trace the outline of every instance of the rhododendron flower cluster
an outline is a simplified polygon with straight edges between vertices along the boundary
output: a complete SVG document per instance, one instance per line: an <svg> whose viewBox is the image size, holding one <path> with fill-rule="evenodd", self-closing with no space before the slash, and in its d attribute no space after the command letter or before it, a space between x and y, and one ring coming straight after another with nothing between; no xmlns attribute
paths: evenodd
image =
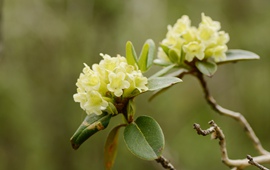
<svg viewBox="0 0 270 170"><path fill-rule="evenodd" d="M75 102L79 102L82 109L85 110L88 115L94 113L100 115L102 111L107 109L108 106L110 106L109 102L115 105L117 100L118 103L127 99L132 98L140 93L148 90L147 83L148 83L148 79L142 75L141 71L136 67L128 64L126 58L119 55L116 57L112 57L106 54L100 54L103 58L99 64L94 64L91 69L88 65L84 64L85 66L76 83L77 89L77 93L73 95Z"/></svg>
<svg viewBox="0 0 270 170"><path fill-rule="evenodd" d="M194 59L201 60L212 58L217 62L226 59L226 55L225 53L228 49L226 44L229 40L229 35L223 31L220 31L221 27L220 23L216 21L213 21L210 17L206 16L202 12L202 18L201 22L198 27L191 26L191 22L188 16L184 15L179 19L177 21L173 26L169 25L167 34L165 39L161 42L161 46L158 50L158 59L154 60L158 64L162 64L164 65L173 63L180 64L185 61L186 62L192 62ZM170 50L174 50L174 57L170 56ZM177 54L177 59L174 58Z"/></svg>

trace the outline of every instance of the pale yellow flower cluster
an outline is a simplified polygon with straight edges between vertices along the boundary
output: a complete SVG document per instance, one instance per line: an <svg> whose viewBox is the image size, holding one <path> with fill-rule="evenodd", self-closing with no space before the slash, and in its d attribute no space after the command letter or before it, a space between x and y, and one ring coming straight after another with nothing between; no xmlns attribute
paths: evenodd
<svg viewBox="0 0 270 170"><path fill-rule="evenodd" d="M179 58L177 61L182 61L186 60L187 62L191 62L195 58L202 60L211 57L216 61L221 61L219 60L227 59L225 53L228 49L226 44L229 40L229 35L223 31L219 31L221 27L219 22L213 21L210 17L206 16L202 12L202 20L198 28L191 26L191 22L188 16L185 15L178 19L176 23L172 26L168 25L168 32L165 39L160 43L164 46L170 49L175 51L175 52ZM158 52L158 56L157 63L165 64L174 63L176 60L172 61L166 52L159 46Z"/></svg>
<svg viewBox="0 0 270 170"><path fill-rule="evenodd" d="M82 109L85 110L88 115L94 113L98 115L109 106L109 102L114 103L117 97L118 99L130 98L140 93L148 90L147 83L148 83L148 79L142 75L141 71L133 66L128 64L126 58L119 55L116 57L112 57L106 54L100 54L103 58L99 64L94 64L91 69L88 65L84 64L85 66L76 83L77 89L77 93L73 95L75 102L79 102Z"/></svg>

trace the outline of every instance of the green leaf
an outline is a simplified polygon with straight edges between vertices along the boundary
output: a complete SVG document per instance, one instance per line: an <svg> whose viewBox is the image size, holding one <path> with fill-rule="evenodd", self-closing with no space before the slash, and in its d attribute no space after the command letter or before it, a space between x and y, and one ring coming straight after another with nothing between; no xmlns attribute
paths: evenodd
<svg viewBox="0 0 270 170"><path fill-rule="evenodd" d="M170 49L169 52L169 56L168 56L171 62L174 63L179 63L180 61L179 62L180 58L176 51L172 49Z"/></svg>
<svg viewBox="0 0 270 170"><path fill-rule="evenodd" d="M149 69L153 62L155 49L155 43L152 41L154 40L148 39L145 43L141 51L141 53L138 61L139 69L143 72L147 71Z"/></svg>
<svg viewBox="0 0 270 170"><path fill-rule="evenodd" d="M177 83L182 82L182 80L178 78L174 77L155 77L148 80L148 89L149 91L153 91L165 88Z"/></svg>
<svg viewBox="0 0 270 170"><path fill-rule="evenodd" d="M185 55L186 55L183 49L181 49L180 58L180 64L184 64L185 59Z"/></svg>
<svg viewBox="0 0 270 170"><path fill-rule="evenodd" d="M169 52L170 48L167 46L163 44L160 44L160 46L163 50L167 56L169 56Z"/></svg>
<svg viewBox="0 0 270 170"><path fill-rule="evenodd" d="M113 103L109 102L108 103L108 107L106 108L106 112L109 114L114 115L118 114L118 113L117 109Z"/></svg>
<svg viewBox="0 0 270 170"><path fill-rule="evenodd" d="M173 68L175 67L175 64L171 64L171 65L165 67L159 71L155 73L155 74L148 78L150 79L155 77L159 77L162 76L168 72Z"/></svg>
<svg viewBox="0 0 270 170"><path fill-rule="evenodd" d="M137 63L138 65L137 61L137 57L136 52L133 45L129 40L126 44L126 57L128 64L135 66Z"/></svg>
<svg viewBox="0 0 270 170"><path fill-rule="evenodd" d="M130 124L125 128L124 133L124 139L126 144L128 148L133 154L142 159L149 160L153 160L158 158L161 154L164 148L165 143L164 136L162 130L159 125L153 118L146 116L141 116L137 118L135 122Z"/></svg>
<svg viewBox="0 0 270 170"><path fill-rule="evenodd" d="M88 115L71 138L70 140L73 148L75 150L79 148L81 144L94 134L97 132L102 130L106 128L108 125L111 118L111 115L105 112L104 112L100 115L92 114Z"/></svg>
<svg viewBox="0 0 270 170"><path fill-rule="evenodd" d="M196 61L196 63L195 64L199 71L205 75L210 77L216 72L217 68L217 67L216 63L215 63L211 61Z"/></svg>
<svg viewBox="0 0 270 170"><path fill-rule="evenodd" d="M165 75L165 76L172 77L176 77L180 75L180 74L187 73L188 71L188 70L181 68L179 69L178 69L175 71ZM152 101L155 97L164 92L168 89L170 88L168 87L166 88L160 89L153 92L153 93L149 99L149 101ZM151 78L154 76L149 77Z"/></svg>
<svg viewBox="0 0 270 170"><path fill-rule="evenodd" d="M127 120L129 123L134 121L133 120L133 119L136 112L135 107L134 101L131 99L128 101L127 107L126 105L127 116Z"/></svg>
<svg viewBox="0 0 270 170"><path fill-rule="evenodd" d="M252 52L238 49L231 49L226 52L226 59L221 61L216 62L217 64L221 64L230 62L234 62L246 60L250 60L259 59L260 57L256 54Z"/></svg>
<svg viewBox="0 0 270 170"><path fill-rule="evenodd" d="M125 124L123 124L115 127L111 130L107 138L105 146L105 150L104 154L105 162L104 161L106 169L106 170L110 170L113 167L115 160L117 154L118 142L119 131L121 127L125 126Z"/></svg>
<svg viewBox="0 0 270 170"><path fill-rule="evenodd" d="M150 45L149 46L147 61L147 70L152 66L154 58L155 58L155 49L156 49L154 41L151 39L149 39L145 42Z"/></svg>
<svg viewBox="0 0 270 170"><path fill-rule="evenodd" d="M154 62L156 65L164 66L168 66L173 64L172 63L164 60L159 59L155 59Z"/></svg>
<svg viewBox="0 0 270 170"><path fill-rule="evenodd" d="M149 44L145 43L140 54L140 56L138 62L139 69L143 72L145 72L147 69L147 61L148 53L150 46L149 48Z"/></svg>

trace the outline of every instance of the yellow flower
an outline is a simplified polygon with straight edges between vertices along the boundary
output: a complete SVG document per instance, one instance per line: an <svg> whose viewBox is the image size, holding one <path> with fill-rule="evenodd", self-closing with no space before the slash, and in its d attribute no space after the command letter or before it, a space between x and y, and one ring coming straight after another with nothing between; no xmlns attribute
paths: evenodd
<svg viewBox="0 0 270 170"><path fill-rule="evenodd" d="M202 12L201 17L202 21L201 21L200 25L205 25L212 28L216 31L220 30L221 27L220 22L216 21L213 21L209 16L205 16L204 12L203 14Z"/></svg>
<svg viewBox="0 0 270 170"><path fill-rule="evenodd" d="M123 94L123 90L128 88L130 85L130 83L126 80L125 79L125 75L126 77L125 73L121 72L117 72L119 73L114 74L116 73L110 73L109 76L109 82L110 82L107 86L107 87L109 91L114 93L115 96L119 97Z"/></svg>
<svg viewBox="0 0 270 170"><path fill-rule="evenodd" d="M225 53L228 49L226 45L218 45L220 46L216 46L212 48L207 49L205 53L206 53L207 56L209 56L213 57L215 61L218 61L226 59L226 57Z"/></svg>
<svg viewBox="0 0 270 170"><path fill-rule="evenodd" d="M199 58L197 59L201 60L203 59L205 54L204 53L204 49L205 49L204 45L199 43L195 41L194 42L190 42L189 44L183 46L183 49L186 54L185 59L190 62L195 58L193 57Z"/></svg>
<svg viewBox="0 0 270 170"><path fill-rule="evenodd" d="M186 32L186 31L190 29L191 22L188 16L187 15L183 15L180 19L179 18L173 27L172 30L175 34L180 35L181 35Z"/></svg>
<svg viewBox="0 0 270 170"><path fill-rule="evenodd" d="M212 28L208 26L204 25L201 25L198 30L198 39L206 46L208 45L216 42L218 37L218 33Z"/></svg>
<svg viewBox="0 0 270 170"><path fill-rule="evenodd" d="M96 91L88 91L86 96L87 98L87 102L85 102L84 107L86 111L86 112L88 115L94 113L98 115L102 114L102 110L105 110L107 108L108 104L108 102L104 100L100 93Z"/></svg>
<svg viewBox="0 0 270 170"><path fill-rule="evenodd" d="M229 38L230 40L228 33L223 32L225 31L220 31L218 34L217 44L219 45L223 45L229 42Z"/></svg>

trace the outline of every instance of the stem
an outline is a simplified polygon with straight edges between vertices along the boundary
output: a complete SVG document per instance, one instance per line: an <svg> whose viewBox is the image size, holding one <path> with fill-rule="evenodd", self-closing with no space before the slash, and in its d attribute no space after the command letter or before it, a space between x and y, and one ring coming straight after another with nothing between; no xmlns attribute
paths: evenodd
<svg viewBox="0 0 270 170"><path fill-rule="evenodd" d="M195 75L198 79L201 84L202 87L205 95L205 98L209 105L217 112L222 115L224 115L232 118L239 122L244 129L246 133L253 143L255 148L260 154L265 155L269 155L270 153L262 147L262 145L260 141L253 130L250 125L242 114L237 112L232 111L222 107L221 106L217 104L216 100L212 97L208 89L207 84L204 78L202 73L199 73Z"/></svg>
<svg viewBox="0 0 270 170"><path fill-rule="evenodd" d="M156 162L161 164L163 168L164 166L164 169L175 170L176 170L172 164L163 156L160 156L160 157L156 159Z"/></svg>
<svg viewBox="0 0 270 170"><path fill-rule="evenodd" d="M220 127L212 120L209 123L211 127L205 130L201 129L199 124L194 124L194 128L200 136L201 135L205 136L211 134L211 137L219 140L219 146L220 146L222 162L232 169L233 170L241 170L251 165L254 165L261 168L264 167L258 163L269 163L270 161L270 154L266 155L263 155L255 157L254 156L254 162L252 157L252 162L251 162L246 159L230 159L228 156L228 152L227 152L225 135L224 134ZM256 165L251 163L255 163L256 161ZM264 170L269 170L267 169L261 169Z"/></svg>
<svg viewBox="0 0 270 170"><path fill-rule="evenodd" d="M269 169L261 165L253 160L253 159L254 158L249 155L247 155L247 159L249 160L248 163L250 163L250 164L255 166L262 170L269 170Z"/></svg>

